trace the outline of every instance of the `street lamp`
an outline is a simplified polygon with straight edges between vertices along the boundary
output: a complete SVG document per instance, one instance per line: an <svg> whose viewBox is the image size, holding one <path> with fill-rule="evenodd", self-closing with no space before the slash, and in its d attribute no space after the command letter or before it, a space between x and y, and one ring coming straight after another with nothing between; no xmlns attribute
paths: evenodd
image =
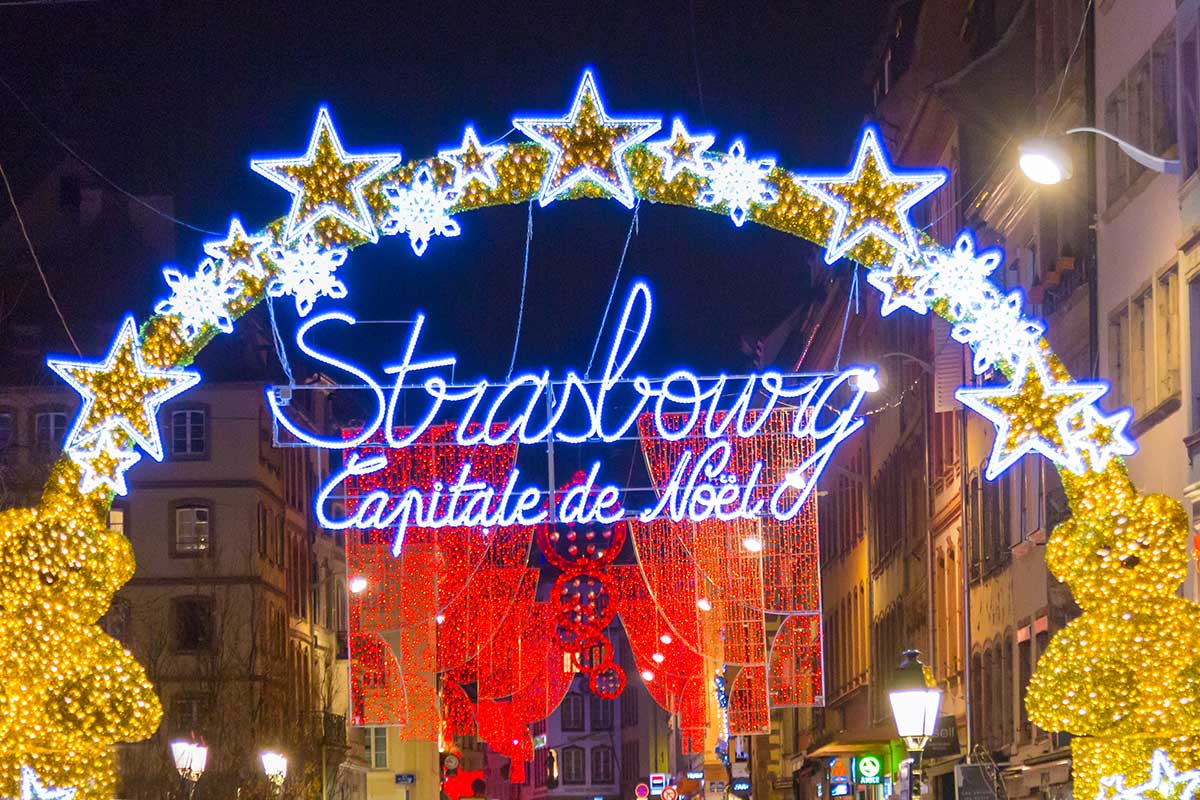
<svg viewBox="0 0 1200 800"><path fill-rule="evenodd" d="M277 795L281 795L284 781L286 777L288 764L287 759L284 755L271 751L264 751L260 756L264 772L274 788Z"/></svg>
<svg viewBox="0 0 1200 800"><path fill-rule="evenodd" d="M1035 137L1019 144L1019 166L1028 178L1039 184L1050 185L1069 179L1073 173L1073 164L1069 154L1059 141L1060 137ZM1092 127L1077 127L1065 131L1063 135L1082 133L1091 133L1113 141L1125 154L1146 168L1165 174L1179 174L1182 168L1178 159L1166 159L1155 156L1106 131Z"/></svg>
<svg viewBox="0 0 1200 800"><path fill-rule="evenodd" d="M914 786L918 785L921 753L934 733L940 708L942 692L938 687L926 685L923 665L919 659L919 650L908 649L903 652L903 657L888 692L897 731L905 743L912 763L910 770L910 797L914 794Z"/></svg>
<svg viewBox="0 0 1200 800"><path fill-rule="evenodd" d="M190 799L194 796L195 786L205 769L207 757L207 749L204 745L189 741L180 740L171 743L170 746L174 763L180 775L182 793Z"/></svg>

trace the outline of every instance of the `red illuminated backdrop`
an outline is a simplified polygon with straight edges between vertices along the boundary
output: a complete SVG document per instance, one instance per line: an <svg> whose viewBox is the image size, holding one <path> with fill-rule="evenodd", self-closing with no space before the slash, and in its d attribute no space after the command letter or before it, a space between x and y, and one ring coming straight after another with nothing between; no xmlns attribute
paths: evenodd
<svg viewBox="0 0 1200 800"><path fill-rule="evenodd" d="M679 718L685 752L703 752L715 672L730 670L729 725L732 734L766 732L770 708L822 702L818 545L814 497L794 520L672 522L668 519L603 526L547 525L540 527L408 529L400 556L392 556L393 530L352 531L346 541L348 574L366 579L366 590L349 598L352 714L355 725L398 725L402 738L452 743L454 735L478 734L493 750L513 760L509 779L519 783L534 749L527 725L550 715L563 699L575 675L564 663L587 675L593 693L611 698L644 672L654 674L646 686L655 701ZM348 511L364 493L381 489L395 495L412 486L427 492L470 462L473 476L501 486L516 460L516 445L459 445L451 425L433 427L409 448L389 449L379 437L355 452L387 457L386 470L345 480ZM731 471L745 476L754 460L765 461L761 485L771 488L812 451L812 441L791 436L791 413L776 410L753 439L731 438ZM638 424L642 450L653 485L661 490L684 449L703 450L711 441L698 439L662 440L647 417ZM616 615L624 625L638 674L625 676L603 631ZM615 563L628 537L634 563ZM768 617L780 620L773 641L768 643ZM763 544L759 553L742 546L749 537ZM542 558L529 558L535 546Z"/></svg>

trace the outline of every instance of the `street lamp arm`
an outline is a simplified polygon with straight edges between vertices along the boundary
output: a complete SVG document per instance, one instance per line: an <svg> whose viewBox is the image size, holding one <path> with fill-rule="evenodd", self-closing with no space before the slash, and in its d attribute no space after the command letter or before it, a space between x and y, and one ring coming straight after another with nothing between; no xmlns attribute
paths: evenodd
<svg viewBox="0 0 1200 800"><path fill-rule="evenodd" d="M1093 127L1084 126L1066 130L1064 134L1091 133L1103 137L1117 144L1123 152L1138 163L1147 168L1158 172L1177 175L1181 173L1181 162L1177 159L1166 159L1153 155L1109 132Z"/></svg>

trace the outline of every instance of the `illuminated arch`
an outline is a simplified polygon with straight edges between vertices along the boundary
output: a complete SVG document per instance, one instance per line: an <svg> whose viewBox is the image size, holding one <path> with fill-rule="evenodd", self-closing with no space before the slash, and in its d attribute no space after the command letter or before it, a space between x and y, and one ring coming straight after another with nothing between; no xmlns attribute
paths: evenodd
<svg viewBox="0 0 1200 800"><path fill-rule="evenodd" d="M567 114L516 118L513 125L535 141L484 145L468 127L460 144L429 158L401 162L399 153L351 154L343 146L324 108L304 156L254 161L253 168L292 193L290 213L250 236L235 217L225 241L209 243L194 275L163 271L172 293L132 337L127 324L103 361L55 360L50 365L91 402L81 415L36 507L0 514L0 605L11 612L0 619L0 650L15 653L0 663L0 794L14 793L22 766L33 765L48 785L80 786L80 800L106 796L112 792L111 744L145 737L155 729L161 710L141 669L94 625L114 593L134 573L129 543L105 530L106 513L139 444L153 456L160 453L153 415L159 404L196 382L187 368L202 348L266 296L292 296L302 317L322 298L346 295L335 274L349 250L388 235L405 235L418 256L440 236L460 235L459 214L495 205L591 198L675 204L728 216L737 227L751 221L824 246L829 263L845 256L869 268L868 282L885 293L884 314L900 307L949 319L955 339L973 347L977 374L996 368L1011 380L1006 386L959 390L963 402L991 419L1000 431L989 466L989 477L1025 453L1039 452L1059 467L1073 515L1056 534L1047 553L1052 571L1073 587L1085 615L1053 641L1065 643L1032 683L1028 706L1038 724L1090 735L1076 740L1076 774L1088 794L1106 773L1142 774L1152 747L1162 746L1184 767L1199 762L1200 711L1171 701L1200 694L1194 639L1200 615L1195 605L1174 597L1186 559L1187 517L1174 499L1137 494L1119 457L1130 453L1129 412L1103 413L1095 402L1106 390L1100 383L1074 383L1042 337L1044 324L1023 316L1020 291L1006 293L987 278L1001 260L997 252L976 253L969 235L947 250L917 233L907 211L946 180L942 170L898 170L889 163L877 130L868 125L848 173L796 175L734 140L727 153L712 151L713 135L690 133L679 119L662 135L659 117L610 117L588 71ZM1124 697L1105 694L1102 676L1135 656L1157 661L1148 678L1132 677ZM84 728L58 712L61 691L83 691L93 720ZM1095 688L1111 717L1092 714L1092 700L1076 684ZM65 743L60 751L47 752L39 735ZM1187 646L1167 647L1166 631ZM1128 568L1135 549L1143 566ZM1107 633L1088 637L1087 624Z"/></svg>

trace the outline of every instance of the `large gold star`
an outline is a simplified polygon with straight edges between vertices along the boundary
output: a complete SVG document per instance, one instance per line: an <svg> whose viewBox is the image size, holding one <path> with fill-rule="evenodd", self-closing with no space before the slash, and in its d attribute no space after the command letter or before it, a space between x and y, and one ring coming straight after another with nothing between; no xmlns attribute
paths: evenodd
<svg viewBox="0 0 1200 800"><path fill-rule="evenodd" d="M126 433L156 460L163 460L163 448L156 415L160 405L200 381L200 374L184 369L153 369L146 366L138 343L135 321L130 315L123 322L107 356L100 362L84 362L56 359L47 360L48 366L81 394L84 401L66 441L67 448L77 448L101 432L118 429Z"/></svg>
<svg viewBox="0 0 1200 800"><path fill-rule="evenodd" d="M606 113L591 70L585 71L570 111L565 116L557 118L514 118L513 126L550 151L551 157L545 171L538 201L545 206L583 180L601 188L628 208L634 205L633 188L624 158L625 151L630 147L644 141L661 127L661 119L653 118L632 119L611 117Z"/></svg>
<svg viewBox="0 0 1200 800"><path fill-rule="evenodd" d="M1032 350L1025 352L1008 385L977 388L964 387L957 390L956 398L994 423L997 431L985 476L993 480L1026 453L1038 452L1056 463L1076 472L1085 470L1079 447L1072 441L1070 426L1072 419L1106 393L1108 388L1105 384L1092 382L1060 383L1054 380L1040 354Z"/></svg>
<svg viewBox="0 0 1200 800"><path fill-rule="evenodd" d="M920 243L908 215L909 209L944 183L947 174L941 170L920 171L896 170L890 164L879 140L879 134L875 126L866 126L854 164L849 174L838 176L797 176L798 183L834 209L835 219L826 244L825 261L831 265L868 236L874 236L901 252L911 256L916 254Z"/></svg>
<svg viewBox="0 0 1200 800"><path fill-rule="evenodd" d="M334 219L373 242L378 238L374 220L363 194L364 186L400 161L401 153L351 155L345 151L333 126L328 109L323 106L319 112L307 152L301 156L293 158L251 160L252 169L292 193L293 203L285 225L284 239L290 241L323 219Z"/></svg>

